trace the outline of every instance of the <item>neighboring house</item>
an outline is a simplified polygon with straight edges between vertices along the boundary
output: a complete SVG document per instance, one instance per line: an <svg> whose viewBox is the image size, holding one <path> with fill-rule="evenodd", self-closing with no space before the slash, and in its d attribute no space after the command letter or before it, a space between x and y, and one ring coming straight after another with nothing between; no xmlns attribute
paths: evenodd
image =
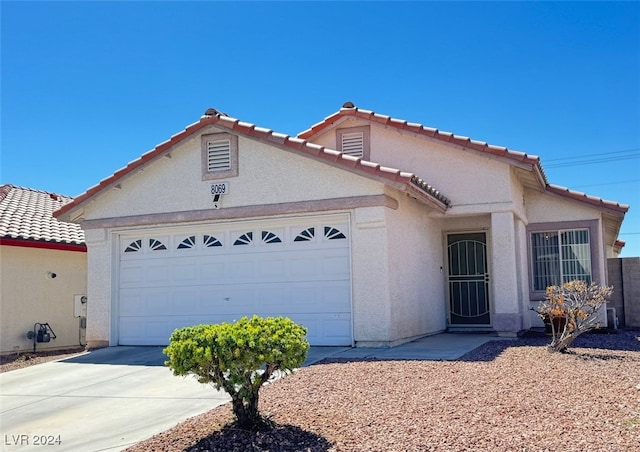
<svg viewBox="0 0 640 452"><path fill-rule="evenodd" d="M84 319L75 316L75 296L86 295L87 267L87 258L83 232L78 224L61 222L53 217L52 212L70 202L71 198L36 190L8 185L1 185L0 193L0 354L33 350L33 340L27 338L27 333L34 330L34 324L49 324L56 337L48 342L37 342L37 350L67 348L84 344Z"/></svg>
<svg viewBox="0 0 640 452"><path fill-rule="evenodd" d="M539 321L530 309L543 296L546 285L576 277L606 283L606 259L613 256L618 232L628 207L548 184L539 158L356 108L348 102L337 112L294 138L245 123L210 108L201 119L96 185L54 214L61 220L81 224L86 233L89 267L88 346L166 344L174 327L234 320L244 315L285 315L307 326L312 345L390 346L441 331L492 331L512 336Z"/></svg>

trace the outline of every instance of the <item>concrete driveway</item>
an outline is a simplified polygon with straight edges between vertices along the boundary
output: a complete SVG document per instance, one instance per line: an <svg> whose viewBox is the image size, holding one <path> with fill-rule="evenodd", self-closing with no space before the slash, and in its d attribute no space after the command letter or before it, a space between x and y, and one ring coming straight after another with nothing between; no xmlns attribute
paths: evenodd
<svg viewBox="0 0 640 452"><path fill-rule="evenodd" d="M58 362L50 362L6 373L0 374L0 449L4 451L43 450L108 451L120 450L174 426L181 421L204 412L229 400L228 395L216 391L212 386L199 384L194 377L175 377L163 364L165 357L162 353L162 347L112 347L98 350ZM39 446L44 441L49 443L48 447Z"/></svg>
<svg viewBox="0 0 640 452"><path fill-rule="evenodd" d="M123 449L174 426L185 419L205 412L230 400L225 393L216 391L212 386L199 384L194 377L175 377L163 364L166 357L162 354L162 347L112 347L97 350L64 360L46 363L10 372L0 374L0 447L2 451L44 450L69 451L114 451ZM373 349L338 347L311 347L304 365L309 365L328 357L353 358L448 360L455 359L485 342L499 338L485 334L442 334L425 338L393 348Z"/></svg>

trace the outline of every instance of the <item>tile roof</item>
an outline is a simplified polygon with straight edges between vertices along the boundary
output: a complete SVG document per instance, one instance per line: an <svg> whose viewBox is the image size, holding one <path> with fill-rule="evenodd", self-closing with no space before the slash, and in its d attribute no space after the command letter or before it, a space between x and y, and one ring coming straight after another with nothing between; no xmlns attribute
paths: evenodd
<svg viewBox="0 0 640 452"><path fill-rule="evenodd" d="M351 102L346 102L339 111L327 117L322 121L314 125L310 128L298 134L298 138L307 139L315 135L319 132L331 126L337 121L346 117L353 117L369 121L422 135L431 138L495 156L502 157L530 165L539 165L539 157L512 150L502 146L498 146L475 140L462 136L432 128L416 123L411 123L405 120L395 118L355 107Z"/></svg>
<svg viewBox="0 0 640 452"><path fill-rule="evenodd" d="M62 222L53 217L53 212L59 208L71 202L72 198L42 191L7 184L0 186L0 238L6 245L10 241L22 242L27 247L29 243L40 242L50 244L62 244L85 245L84 233L78 224Z"/></svg>
<svg viewBox="0 0 640 452"><path fill-rule="evenodd" d="M598 207L607 209L622 213L626 213L629 209L629 205L618 203L614 201L608 201L601 198L589 195L560 186L551 184L548 184L545 191L569 198Z"/></svg>
<svg viewBox="0 0 640 452"><path fill-rule="evenodd" d="M497 146L439 130L415 123L410 123L405 120L394 118L371 111L358 108L351 102L346 102L341 109L310 128L298 134L297 138L306 139L310 138L344 118L353 117L411 132L445 142L457 145L489 155L506 159L516 163L530 165L530 170L535 173L540 184L540 188L547 192L549 192L602 208L608 209L623 213L628 212L629 206L591 196L549 183L538 156L530 155L501 146Z"/></svg>
<svg viewBox="0 0 640 452"><path fill-rule="evenodd" d="M129 173L143 166L151 160L167 151L178 143L208 126L212 125L286 149L362 175L375 178L420 197L424 201L444 212L451 203L447 198L416 175L410 172L405 172L395 168L384 167L379 164L344 154L338 151L315 144L302 139L275 132L269 129L262 128L250 123L243 122L211 108L206 111L199 121L189 125L185 129L141 156L77 197L72 202L65 205L55 212L54 216L60 216L86 201L107 187L117 184L118 180Z"/></svg>

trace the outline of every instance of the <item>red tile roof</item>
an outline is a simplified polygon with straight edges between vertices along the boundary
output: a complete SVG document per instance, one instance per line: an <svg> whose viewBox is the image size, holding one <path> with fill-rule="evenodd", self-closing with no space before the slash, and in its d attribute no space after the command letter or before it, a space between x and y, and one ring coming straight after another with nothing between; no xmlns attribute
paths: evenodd
<svg viewBox="0 0 640 452"><path fill-rule="evenodd" d="M546 191L566 197L595 206L621 212L628 211L629 206L587 195L554 185L549 184L538 156L530 155L501 146L492 145L485 142L473 140L467 137L456 135L449 132L445 132L416 123L410 123L405 120L394 118L367 110L360 109L350 102L346 102L341 109L310 128L298 134L298 138L308 139L344 118L353 117L411 132L448 143L454 144L483 153L520 163L531 165L531 170L539 175L538 179L541 184L541 188Z"/></svg>
<svg viewBox="0 0 640 452"><path fill-rule="evenodd" d="M444 212L451 202L437 190L426 183L418 176L410 172L405 172L398 169L385 167L379 164L344 154L338 151L315 144L302 139L283 134L232 118L214 109L209 109L199 121L188 126L182 131L130 163L74 199L71 203L66 204L53 214L59 216L79 205L109 186L115 185L120 178L142 166L169 149L207 126L212 125L286 149L365 176L376 178L407 192L419 195L422 200Z"/></svg>
<svg viewBox="0 0 640 452"><path fill-rule="evenodd" d="M327 117L322 121L314 125L310 128L298 134L298 138L307 139L315 135L325 129L331 126L337 121L346 117L353 117L411 132L448 143L454 144L495 156L507 158L516 161L533 165L539 165L539 157L512 150L505 147L492 145L485 142L473 140L467 137L456 135L449 132L445 132L416 123L410 123L406 120L398 119L376 113L372 111L356 108L352 103L348 102L337 112Z"/></svg>
<svg viewBox="0 0 640 452"><path fill-rule="evenodd" d="M54 212L54 216L59 216L88 200L107 187L116 185L119 179L167 151L178 143L210 125L218 127L323 161L329 164L384 181L416 196L443 212L450 206L450 201L436 189L425 182L416 174L393 168L384 167L379 164L343 154L338 151L306 141L308 138L329 127L337 121L346 117L355 117L413 132L428 137L500 158L522 165L526 165L532 171L542 190L595 206L624 214L628 210L628 206L586 195L549 184L542 168L539 157L497 146L399 119L356 108L353 104L347 103L339 111L295 137L283 134L232 118L212 108L208 109L198 122L192 124L119 170Z"/></svg>
<svg viewBox="0 0 640 452"><path fill-rule="evenodd" d="M53 217L53 212L66 204L72 202L72 198L51 193L32 189L19 187L10 184L0 186L0 239L4 245L33 246L38 244L55 245L47 248L72 249L68 245L85 246L84 233L78 224L62 222Z"/></svg>
<svg viewBox="0 0 640 452"><path fill-rule="evenodd" d="M571 190L567 188L556 185L548 184L545 191L569 198L598 207L612 210L621 213L625 213L629 210L629 206L624 204L620 204L616 202L604 200L595 196L591 196L581 192Z"/></svg>

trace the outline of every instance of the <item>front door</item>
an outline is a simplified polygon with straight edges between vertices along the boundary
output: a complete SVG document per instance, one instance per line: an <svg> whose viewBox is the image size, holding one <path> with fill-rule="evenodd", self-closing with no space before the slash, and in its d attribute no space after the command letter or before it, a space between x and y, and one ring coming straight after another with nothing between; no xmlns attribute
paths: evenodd
<svg viewBox="0 0 640 452"><path fill-rule="evenodd" d="M449 301L449 322L451 326L490 326L490 310L488 286L489 282L489 275L487 266L486 235L483 231L478 233L451 234L447 235L448 254L448 279Z"/></svg>

